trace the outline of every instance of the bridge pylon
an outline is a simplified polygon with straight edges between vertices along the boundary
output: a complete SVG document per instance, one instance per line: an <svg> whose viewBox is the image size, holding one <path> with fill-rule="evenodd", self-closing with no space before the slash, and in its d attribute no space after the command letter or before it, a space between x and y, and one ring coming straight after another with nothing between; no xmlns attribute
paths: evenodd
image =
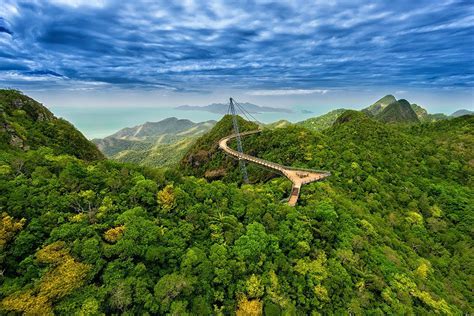
<svg viewBox="0 0 474 316"><path fill-rule="evenodd" d="M233 98L230 98L230 102L229 106L230 112L232 116L232 120L233 124L234 132L236 136L237 145L238 153L239 151L242 155L243 153L243 149L240 134L237 118L234 102ZM248 175L246 167L245 160L241 159L239 159L239 164L243 178L244 182L247 183L249 182Z"/></svg>

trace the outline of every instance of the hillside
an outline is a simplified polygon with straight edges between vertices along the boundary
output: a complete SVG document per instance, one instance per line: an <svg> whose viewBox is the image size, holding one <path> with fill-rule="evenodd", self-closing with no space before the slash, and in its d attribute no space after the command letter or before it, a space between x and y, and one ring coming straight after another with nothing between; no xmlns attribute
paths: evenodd
<svg viewBox="0 0 474 316"><path fill-rule="evenodd" d="M286 120L278 120L278 121L267 124L263 124L262 127L265 128L272 129L286 127L291 125L294 124Z"/></svg>
<svg viewBox="0 0 474 316"><path fill-rule="evenodd" d="M474 262L472 232L474 196L474 116L467 116L425 124L385 124L359 111L345 111L328 130L313 132L299 125L265 130L259 134L242 138L245 151L268 160L298 167L330 170L333 175L323 182L308 184L303 188L299 204L293 208L281 202L291 188L283 176L269 180L265 171L249 166L252 185L239 185L240 171L236 162L217 150L217 140L233 132L231 117L226 116L192 146L178 169L159 170L105 160L87 161L43 147L37 149L4 151L0 156L0 267L0 314L57 315L168 315L346 315L460 315L473 313L472 281ZM202 177L209 171L222 172L221 181L207 181ZM243 130L256 129L256 125L238 118Z"/></svg>
<svg viewBox="0 0 474 316"><path fill-rule="evenodd" d="M195 143L184 156L180 163L180 167L185 174L212 179L220 178L235 179L239 179L239 172L228 172L234 170L235 162L233 159L227 157L223 152L218 149L218 141L223 137L233 133L232 115L225 115L210 131L198 139ZM238 122L241 132L258 129L258 125L252 122L249 122L238 116Z"/></svg>
<svg viewBox="0 0 474 316"><path fill-rule="evenodd" d="M376 119L386 123L418 123L419 121L418 116L412 108L410 103L404 99L400 99L400 100L393 102L388 105L381 111L375 115Z"/></svg>
<svg viewBox="0 0 474 316"><path fill-rule="evenodd" d="M357 121L361 122L363 121L368 122L366 121L371 121L370 117L366 112L353 110L347 110L345 111L339 115L332 126L335 127L344 124L348 122Z"/></svg>
<svg viewBox="0 0 474 316"><path fill-rule="evenodd" d="M422 107L416 104L411 104L411 106L412 110L413 110L420 121L426 121L428 118L430 114L428 114L428 111Z"/></svg>
<svg viewBox="0 0 474 316"><path fill-rule="evenodd" d="M309 129L315 131L321 131L325 129L330 127L335 122L339 115L345 111L347 110L340 108L342 109L339 109L333 110L323 115L315 117L296 123L298 125Z"/></svg>
<svg viewBox="0 0 474 316"><path fill-rule="evenodd" d="M97 148L90 142L71 124L65 120L57 118L45 107L41 104L29 97L16 90L0 90L0 149L5 150L25 150L36 149L42 146L51 147L57 154L66 154L73 155L81 159L90 160L102 159L104 157Z"/></svg>
<svg viewBox="0 0 474 316"><path fill-rule="evenodd" d="M147 122L144 124L129 128L125 128L109 136L102 139L94 139L93 141L104 154L109 158L117 161L137 163L141 165L153 167L170 165L178 162L183 155L197 138L211 129L214 125L216 121L209 121L197 123L184 119L178 119L173 117L157 122Z"/></svg>
<svg viewBox="0 0 474 316"><path fill-rule="evenodd" d="M296 166L331 170L334 176L327 180L330 185L320 184L321 190L308 190L307 196L301 195L309 207L316 195L333 190L340 190L340 203L347 198L346 205L359 209L360 215L371 223L369 230L377 226L376 232L365 255L351 247L350 258L355 255L361 262L377 256L380 268L377 279L386 284L399 282L392 279L405 262L412 262L413 277L419 281L420 266L416 267L415 262L425 261L432 274L423 285L436 291L441 298L448 290L437 290L438 286L458 289L452 291L451 301L460 307L473 299L466 291L463 280L472 274L459 267L454 270L446 270L446 265L459 260L473 262L472 255L458 253L455 247L465 244L471 249L473 240L466 235L470 229L472 202L473 172L472 160L474 156L473 147L474 119L466 118L422 125L413 125L408 131L403 127L379 123L362 116L355 112L349 113L337 125L325 131L323 135L309 136L300 130L298 138L291 130L280 130L278 135L267 133L247 138L243 145L255 155L269 160L287 164L291 161ZM430 250L439 246L443 254L441 258ZM392 246L375 236L389 236ZM395 244L405 249L403 253L392 250ZM331 192L331 202L339 199L335 198L339 193ZM344 244L344 238L334 237ZM281 151L292 153L286 157ZM373 219L367 212L374 212ZM380 220L373 220L380 216Z"/></svg>

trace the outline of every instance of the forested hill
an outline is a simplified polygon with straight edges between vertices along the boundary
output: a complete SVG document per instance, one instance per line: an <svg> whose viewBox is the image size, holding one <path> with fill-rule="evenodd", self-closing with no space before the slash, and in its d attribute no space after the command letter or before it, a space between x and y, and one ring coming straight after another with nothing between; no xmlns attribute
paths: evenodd
<svg viewBox="0 0 474 316"><path fill-rule="evenodd" d="M91 160L102 159L103 156L93 143L90 142L71 124L65 120L56 118L48 109L36 101L16 90L0 90L0 150L21 150L36 149L42 146L50 147L57 153L69 154L85 160Z"/></svg>
<svg viewBox="0 0 474 316"><path fill-rule="evenodd" d="M124 162L130 162L152 167L161 167L178 163L180 159L198 137L203 135L213 127L216 122L210 121L195 123L186 119L178 119L174 117L157 122L149 122L129 128L125 128L105 138L92 140L107 157L113 160Z"/></svg>
<svg viewBox="0 0 474 316"><path fill-rule="evenodd" d="M323 182L309 184L303 187L299 205L294 208L283 203L291 184L280 176L269 181L266 172L256 173L249 167L252 185L238 185L239 170L237 163L224 157L217 149L217 139L232 132L231 118L227 116L195 143L180 169L158 170L103 160L89 162L45 146L23 150L0 151L0 314L60 315L145 314L174 315L241 315L376 314L457 315L473 313L472 277L474 264L472 234L473 220L474 118L467 116L441 122L409 125L385 124L359 112L350 111L343 113L334 125L318 134L299 126L282 127L243 138L244 150L256 156L289 165L330 170L333 175ZM207 181L201 177L208 170L224 170L224 181ZM243 130L256 128L254 124L239 119ZM182 175L194 172L197 177Z"/></svg>
<svg viewBox="0 0 474 316"><path fill-rule="evenodd" d="M323 115L305 120L301 122L299 122L296 124L312 130L317 131L321 131L330 127L331 127L334 122L342 113L346 111L346 109L337 109L329 112Z"/></svg>
<svg viewBox="0 0 474 316"><path fill-rule="evenodd" d="M381 112L386 107L390 104L397 101L397 99L392 95L387 95L382 98L376 101L376 102L365 109L366 112L373 116L375 116Z"/></svg>
<svg viewBox="0 0 474 316"><path fill-rule="evenodd" d="M418 123L419 121L418 117L414 110L412 109L411 105L407 100L402 99L397 101L393 102L388 105L379 113L375 117L379 120L383 122L392 123Z"/></svg>
<svg viewBox="0 0 474 316"><path fill-rule="evenodd" d="M406 100L402 99L398 100L392 95L387 95L360 111L380 121L388 123L407 123L432 122L449 119L455 117L470 114L470 111L464 110L460 110L454 113L450 116L440 113L431 114L424 108L417 104L411 104ZM325 114L296 123L296 124L314 131L321 131L330 127L342 113L344 113L347 109L339 109L333 110Z"/></svg>
<svg viewBox="0 0 474 316"><path fill-rule="evenodd" d="M343 253L348 256L345 260L357 262L374 273L369 287L382 293L389 292L381 284L396 283L392 278L402 271L413 269L412 281L404 280L405 286L412 287L424 278L423 285L435 291L437 296L447 298L448 288L456 287L459 291L451 292L453 301L472 302L472 297L464 284L471 274L465 267L473 262L470 229L473 219L472 212L473 198L474 118L466 116L456 119L410 126L393 124L386 124L357 111L347 111L341 115L334 125L320 134L295 126L273 130L264 130L261 134L245 137L243 141L244 150L252 155L283 164L299 167L329 170L334 174L326 182L303 188L301 203L304 209L318 209L316 200L324 196L339 210L334 216L346 223L358 218L365 224L359 224L370 232L373 228L375 238L368 238L365 250L355 247L352 233L348 233L348 239L339 235L333 235L331 242L323 238L325 245L332 249L341 247L339 255ZM206 169L223 163L219 157L206 161ZM251 181L257 181L259 173L255 170L250 173ZM284 181L277 180L279 190L285 190ZM423 269L431 271L431 277L420 274ZM239 169L234 165L224 173ZM397 300L402 301L394 292L390 292ZM458 252L459 247L464 248L463 252Z"/></svg>
<svg viewBox="0 0 474 316"><path fill-rule="evenodd" d="M419 121L424 122L432 122L450 118L449 117L441 113L430 114L425 108L417 104L410 104L407 100L403 99L398 100L392 95L387 95L361 111L365 112L381 121L392 123L394 122L399 123L403 122L406 123L415 123Z"/></svg>
<svg viewBox="0 0 474 316"><path fill-rule="evenodd" d="M210 179L226 178L233 181L239 181L240 177L235 160L228 157L218 148L218 141L224 137L234 133L231 115L225 115L210 131L198 139L192 147L187 152L181 160L180 168L186 175L193 175ZM258 125L252 122L248 122L239 116L237 120L240 127L240 132L254 130L258 130Z"/></svg>

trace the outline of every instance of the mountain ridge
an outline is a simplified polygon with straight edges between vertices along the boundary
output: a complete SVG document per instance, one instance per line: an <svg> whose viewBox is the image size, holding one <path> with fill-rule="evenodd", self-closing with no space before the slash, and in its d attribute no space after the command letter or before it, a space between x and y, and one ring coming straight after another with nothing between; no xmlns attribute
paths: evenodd
<svg viewBox="0 0 474 316"><path fill-rule="evenodd" d="M201 136L215 125L216 121L211 120L197 123L187 119L179 119L175 117L170 117L157 122L146 122L142 124L131 127L124 128L111 135L101 139L94 139L92 140L107 157L114 160L124 162L132 162L148 166L164 166L177 163L182 155L197 137Z"/></svg>
<svg viewBox="0 0 474 316"><path fill-rule="evenodd" d="M383 97L368 107L362 110L363 111L367 112L373 116L377 115L379 113L386 107L390 104L397 101L397 99L392 95L390 94Z"/></svg>
<svg viewBox="0 0 474 316"><path fill-rule="evenodd" d="M148 121L142 124L136 125L132 127L126 127L104 138L111 138L131 140L144 140L150 137L157 137L162 134L181 133L191 128L200 127L198 126L214 125L217 121L211 120L196 123L188 119L179 119L175 117L170 117L159 121L153 122Z"/></svg>
<svg viewBox="0 0 474 316"><path fill-rule="evenodd" d="M175 107L175 109L187 111L205 111L217 114L227 114L228 104L220 103L213 103L206 106L199 106L183 105ZM259 106L251 103L246 102L239 104L244 107L246 111L253 114L257 114L265 112L284 113L292 113L293 111L289 109L263 106ZM236 111L240 112L238 108L236 108Z"/></svg>
<svg viewBox="0 0 474 316"><path fill-rule="evenodd" d="M474 115L474 111L469 110L465 109L461 109L456 111L449 116L453 117L457 117L465 115Z"/></svg>
<svg viewBox="0 0 474 316"><path fill-rule="evenodd" d="M408 101L404 99L400 99L385 106L379 113L375 114L376 119L386 123L419 123L420 121L417 115Z"/></svg>
<svg viewBox="0 0 474 316"><path fill-rule="evenodd" d="M168 164L165 152L172 156L183 155L185 151L181 150L185 144L189 147L196 138L209 130L216 121L210 121L195 123L189 120L172 117L156 122L147 122L131 127L124 128L111 135L101 139L92 140L107 157L119 161L140 163L150 166L159 166L163 161ZM402 123L431 122L449 118L443 114L431 114L425 109L415 103L411 104L407 101L402 99L397 101L394 96L389 94L379 99L370 106L360 110L378 120L390 123ZM262 128L279 128L294 125L305 127L313 131L322 131L332 126L346 109L340 108L331 111L325 114L294 123L282 120L267 124L262 124ZM215 103L209 105L220 111L225 108L225 104ZM191 110L202 110L203 107L191 107ZM151 157L155 157L159 162L154 163ZM176 130L175 124L181 126L179 130ZM175 163L180 159L176 158L171 160ZM195 124L200 124L208 126L195 126ZM189 141L183 141L189 136ZM160 152L164 154L160 159ZM172 154L176 151L176 155Z"/></svg>

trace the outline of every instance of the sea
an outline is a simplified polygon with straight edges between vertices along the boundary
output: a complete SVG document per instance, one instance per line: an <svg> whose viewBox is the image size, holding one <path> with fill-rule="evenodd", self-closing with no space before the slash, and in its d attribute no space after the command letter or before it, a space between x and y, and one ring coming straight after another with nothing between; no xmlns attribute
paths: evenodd
<svg viewBox="0 0 474 316"><path fill-rule="evenodd" d="M223 115L211 113L206 111L188 111L162 107L158 108L149 107L121 108L90 108L68 107L50 107L50 109L57 117L61 117L69 121L89 139L98 138L103 138L112 134L123 128L144 124L146 122L156 122L171 117L175 117L181 119L188 119L194 122L200 122L210 120L220 120ZM295 105L292 113L268 112L256 114L251 114L260 122L265 123L269 123L284 119L294 123L323 113L313 113L304 108Z"/></svg>

